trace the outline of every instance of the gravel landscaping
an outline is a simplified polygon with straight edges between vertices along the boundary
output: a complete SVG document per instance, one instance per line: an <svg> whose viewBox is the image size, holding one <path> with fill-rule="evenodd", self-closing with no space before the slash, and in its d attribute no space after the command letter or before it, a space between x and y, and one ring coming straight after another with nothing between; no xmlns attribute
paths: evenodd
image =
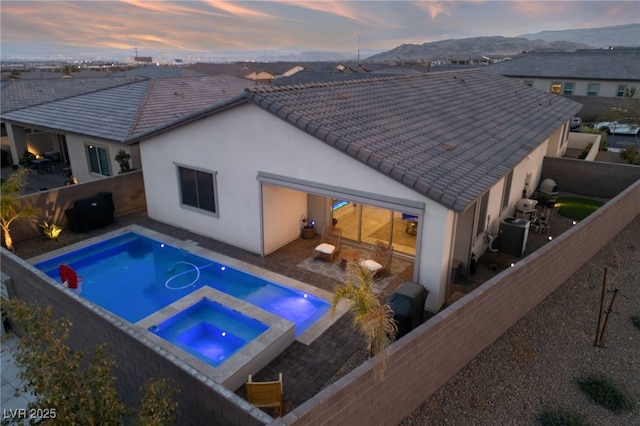
<svg viewBox="0 0 640 426"><path fill-rule="evenodd" d="M402 426L421 425L541 425L540 417L543 412L563 412L577 415L585 422L572 424L609 425L640 425L640 329L632 321L632 316L640 316L640 215L613 240L550 296L483 352L426 401L409 417L402 422ZM580 389L578 381L590 375L605 376L634 401L635 409L617 414L595 403ZM614 289L618 291L599 347L594 347L605 267L608 272L604 309L606 311Z"/></svg>

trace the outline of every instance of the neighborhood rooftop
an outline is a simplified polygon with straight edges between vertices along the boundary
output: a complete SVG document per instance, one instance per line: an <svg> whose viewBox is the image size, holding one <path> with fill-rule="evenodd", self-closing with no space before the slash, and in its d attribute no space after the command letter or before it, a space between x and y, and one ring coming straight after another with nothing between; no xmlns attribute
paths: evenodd
<svg viewBox="0 0 640 426"><path fill-rule="evenodd" d="M621 49L619 50L581 50L573 53L561 52L532 53L512 60L490 65L487 70L494 73L506 76L532 77L541 78L572 78L598 80L610 80L621 81L630 80L635 81L640 80L640 52L633 49Z"/></svg>
<svg viewBox="0 0 640 426"><path fill-rule="evenodd" d="M505 175L581 108L579 103L528 87L519 82L491 74L479 69L419 75L294 86L254 88L247 93L252 102L348 155L454 211L461 212Z"/></svg>
<svg viewBox="0 0 640 426"><path fill-rule="evenodd" d="M124 143L135 137L146 133L189 114L220 103L228 99L243 93L244 88L258 84L237 77L225 75L215 76L147 79L143 80L133 79L133 83L112 87L107 90L100 90L6 113L4 117L14 121L48 129L81 134Z"/></svg>
<svg viewBox="0 0 640 426"><path fill-rule="evenodd" d="M127 144L136 142L247 101L251 102L370 167L456 212L461 213L525 158L547 138L581 109L581 105L568 99L528 87L519 82L477 68L415 75L283 86L268 86L231 76L151 79L136 82L6 113L4 119L27 126L86 135Z"/></svg>

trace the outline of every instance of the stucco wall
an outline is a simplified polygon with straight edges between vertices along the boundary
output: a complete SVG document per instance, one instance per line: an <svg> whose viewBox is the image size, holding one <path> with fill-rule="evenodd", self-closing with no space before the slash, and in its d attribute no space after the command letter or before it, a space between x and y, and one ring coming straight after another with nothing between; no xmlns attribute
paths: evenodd
<svg viewBox="0 0 640 426"><path fill-rule="evenodd" d="M426 207L422 228L420 263L417 280L429 290L431 299L426 302L435 311L439 306L435 300L446 285L450 251L448 245L452 232L453 220L447 209L410 189L386 177L250 103L216 114L140 143L149 217L256 253L261 253L261 228L260 183L257 179L258 172L270 173L342 188L424 203ZM216 173L217 190L219 203L219 218L181 207L180 203L176 163ZM295 226L299 226L300 212L296 211Z"/></svg>
<svg viewBox="0 0 640 426"><path fill-rule="evenodd" d="M87 149L87 145L93 145L107 149L108 154L111 176L118 176L120 169L119 163L114 159L119 150L123 150L131 155L130 165L134 168L140 168L138 145L126 146L119 143L96 140L86 136L73 134L67 134L66 138L70 164L74 175L80 183L90 182L105 179L107 177L96 174L90 171Z"/></svg>

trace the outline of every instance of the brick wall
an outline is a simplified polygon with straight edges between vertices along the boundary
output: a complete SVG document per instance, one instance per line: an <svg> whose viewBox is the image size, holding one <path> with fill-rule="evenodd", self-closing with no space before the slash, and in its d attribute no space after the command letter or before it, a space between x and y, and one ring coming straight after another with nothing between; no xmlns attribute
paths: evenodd
<svg viewBox="0 0 640 426"><path fill-rule="evenodd" d="M261 425L268 422L269 417L262 412L220 385L199 374L185 364L172 362L154 345L142 337L135 334L130 327L103 314L100 309L92 306L79 297L54 282L43 273L31 267L28 263L2 248L1 253L2 271L13 279L9 289L9 296L44 306L52 305L73 323L70 332L69 344L86 351L104 342L107 346L107 352L111 354L118 363L118 369L113 373L118 377L117 384L119 394L128 405L134 407L138 405L140 396L139 389L142 384L151 378L168 378L181 390L176 399L179 405L178 420L177 424L194 425Z"/></svg>
<svg viewBox="0 0 640 426"><path fill-rule="evenodd" d="M640 213L640 180L604 206L571 229L440 313L393 345L387 361L388 371L382 380L375 380L373 364L370 360L282 418L276 420L270 425L395 425L408 415L467 364L555 290L614 237Z"/></svg>
<svg viewBox="0 0 640 426"><path fill-rule="evenodd" d="M42 213L36 220L27 220L23 219L15 221L11 227L11 236L15 243L42 235L42 230L39 226L44 220L57 224L68 230L68 222L64 212L73 207L74 200L93 197L102 192L112 192L115 210L114 215L118 216L146 210L146 202L142 170L132 172L96 181L63 187L27 195L19 198L23 203L41 209Z"/></svg>

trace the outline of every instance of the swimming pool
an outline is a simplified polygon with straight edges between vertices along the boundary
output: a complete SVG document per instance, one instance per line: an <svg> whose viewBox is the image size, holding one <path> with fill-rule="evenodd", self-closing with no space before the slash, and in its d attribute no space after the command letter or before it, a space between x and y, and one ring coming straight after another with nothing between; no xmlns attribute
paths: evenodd
<svg viewBox="0 0 640 426"><path fill-rule="evenodd" d="M310 293L274 283L263 278L198 255L133 231L129 231L100 242L34 264L34 266L59 282L59 265L68 264L83 278L79 293L84 298L131 323L135 323L204 286L210 287L251 304L294 323L296 337L303 333L330 310L330 303Z"/></svg>

